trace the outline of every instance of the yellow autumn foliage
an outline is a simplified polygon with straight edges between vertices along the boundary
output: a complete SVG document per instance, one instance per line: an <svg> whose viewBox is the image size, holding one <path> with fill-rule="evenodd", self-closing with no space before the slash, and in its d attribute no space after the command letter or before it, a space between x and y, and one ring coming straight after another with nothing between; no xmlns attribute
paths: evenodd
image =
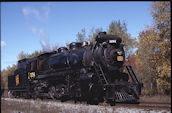
<svg viewBox="0 0 172 113"><path fill-rule="evenodd" d="M149 26L139 34L139 41L140 41L136 59L138 68L137 73L138 73L143 76L142 77L143 82L146 82L148 90L149 89L151 84L152 89L158 89L153 93L170 94L171 90L171 11L171 7L170 2L153 2L152 6L151 7L151 12L154 22L152 26Z"/></svg>

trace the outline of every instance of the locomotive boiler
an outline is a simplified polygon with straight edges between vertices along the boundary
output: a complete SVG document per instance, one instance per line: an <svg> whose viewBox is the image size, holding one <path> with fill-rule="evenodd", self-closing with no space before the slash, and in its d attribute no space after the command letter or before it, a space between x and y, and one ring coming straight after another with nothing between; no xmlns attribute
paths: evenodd
<svg viewBox="0 0 172 113"><path fill-rule="evenodd" d="M124 66L125 54L121 38L117 36L111 35L107 35L106 32L100 32L97 36L94 43L82 42L72 42L69 46L69 48L65 47L61 47L56 51L51 52L47 52L32 58L28 59L23 59L18 62L18 68L15 70L14 75L8 75L8 89L12 95L16 97L35 98L46 98L59 99L63 101L71 99L75 101L85 101L89 104L97 104L104 101L113 105L117 102L137 102L141 93L141 89L142 85L137 78L131 66ZM123 72L125 67L128 73ZM131 81L128 79L131 78Z"/></svg>

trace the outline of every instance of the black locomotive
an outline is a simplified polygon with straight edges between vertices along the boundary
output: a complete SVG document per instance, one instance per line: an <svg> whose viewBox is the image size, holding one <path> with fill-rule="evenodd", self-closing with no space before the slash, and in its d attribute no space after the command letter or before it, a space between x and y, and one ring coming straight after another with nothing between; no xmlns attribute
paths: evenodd
<svg viewBox="0 0 172 113"><path fill-rule="evenodd" d="M97 36L95 41L92 45L87 42L74 42L69 45L69 49L65 47L60 47L57 51L49 52L40 55L30 59L23 59L18 62L18 67L15 71L13 75L8 76L8 89L12 95L16 97L35 98L46 98L59 99L62 101L69 99L75 100L75 102L80 101L85 101L89 104L97 104L104 101L113 105L117 102L137 102L141 93L142 83L139 82L133 71L131 66L124 66L125 55L121 38L117 36L111 35L107 35L106 32L100 32ZM123 68L127 68L128 74L123 72ZM130 77L132 81L129 81L129 77Z"/></svg>

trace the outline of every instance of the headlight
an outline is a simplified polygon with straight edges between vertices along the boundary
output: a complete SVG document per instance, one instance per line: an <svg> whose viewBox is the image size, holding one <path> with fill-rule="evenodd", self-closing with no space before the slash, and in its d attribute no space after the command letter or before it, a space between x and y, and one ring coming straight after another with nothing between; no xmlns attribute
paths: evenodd
<svg viewBox="0 0 172 113"><path fill-rule="evenodd" d="M122 55L123 52L121 51L116 52L119 54L117 55Z"/></svg>

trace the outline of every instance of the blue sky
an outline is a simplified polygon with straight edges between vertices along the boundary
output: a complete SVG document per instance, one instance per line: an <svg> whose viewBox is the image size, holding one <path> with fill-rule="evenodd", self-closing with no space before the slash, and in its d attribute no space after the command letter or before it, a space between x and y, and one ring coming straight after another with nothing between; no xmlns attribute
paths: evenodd
<svg viewBox="0 0 172 113"><path fill-rule="evenodd" d="M103 28L104 31L107 31L109 24L113 21L119 21L117 20L125 21L127 24L128 33L130 33L132 37L137 37L141 31L145 28L146 25L151 25L152 21L152 17L151 17L149 8L152 2L1 2L1 70L7 68L7 66L11 66L17 63L17 56L22 50L25 53L32 53L36 50L42 50L44 46L52 46L56 44L63 47L67 43L72 42L76 40L76 34L81 31L82 27L86 29L88 35L92 27L97 28Z"/></svg>

